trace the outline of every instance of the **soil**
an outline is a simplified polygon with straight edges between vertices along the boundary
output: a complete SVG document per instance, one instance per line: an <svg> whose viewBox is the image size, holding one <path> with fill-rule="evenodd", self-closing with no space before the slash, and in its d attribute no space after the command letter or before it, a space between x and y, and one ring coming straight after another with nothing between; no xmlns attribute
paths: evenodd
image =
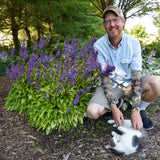
<svg viewBox="0 0 160 160"><path fill-rule="evenodd" d="M0 81L0 160L160 160L160 115L160 103L159 99L155 103L151 104L149 108L147 113L150 117L154 124L154 129L147 131L149 137L147 146L140 152L127 156L117 156L112 153L110 149L106 149L105 147L109 142L111 138L111 131L114 129L106 123L108 119L108 116L103 116L97 120L91 120L87 118L84 119L84 124L80 125L73 129L70 129L70 131L64 132L53 131L50 135L46 135L42 131L38 131L30 126L25 115L10 111L5 109L5 103L7 98L8 90L7 85L9 81L8 77L4 76Z"/></svg>

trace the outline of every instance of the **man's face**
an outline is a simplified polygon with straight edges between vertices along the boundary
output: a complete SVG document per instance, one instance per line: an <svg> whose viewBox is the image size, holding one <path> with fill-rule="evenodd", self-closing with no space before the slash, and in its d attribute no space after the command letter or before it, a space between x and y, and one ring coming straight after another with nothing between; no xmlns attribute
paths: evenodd
<svg viewBox="0 0 160 160"><path fill-rule="evenodd" d="M122 33L123 27L125 23L125 19L123 18L121 18L115 15L114 13L110 12L108 13L107 13L104 19L104 23L103 21L104 27L110 38L117 38L122 36Z"/></svg>

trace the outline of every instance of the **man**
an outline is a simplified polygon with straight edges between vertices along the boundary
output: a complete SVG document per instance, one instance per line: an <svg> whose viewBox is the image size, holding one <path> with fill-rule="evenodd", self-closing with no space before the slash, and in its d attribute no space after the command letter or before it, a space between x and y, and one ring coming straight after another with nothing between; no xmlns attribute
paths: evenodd
<svg viewBox="0 0 160 160"><path fill-rule="evenodd" d="M102 85L97 88L87 107L87 115L89 118L96 119L100 116L108 112L112 111L113 118L118 126L123 126L124 118L122 113L118 107L118 101L125 96L132 97L133 102L131 114L131 119L132 125L134 129L141 130L143 126L145 129L149 129L153 128L153 124L151 120L146 116L145 110L148 105L153 101L160 96L160 77L156 76L147 76L141 75L142 65L141 49L140 44L135 38L123 32L123 28L125 23L125 19L123 18L121 10L115 6L111 5L104 10L103 15L104 20L103 23L105 30L108 33L95 42L94 46L96 51L98 51L98 55L97 60L101 65L103 70L108 60L110 65L114 65L116 69L113 76L105 77L102 78Z"/></svg>

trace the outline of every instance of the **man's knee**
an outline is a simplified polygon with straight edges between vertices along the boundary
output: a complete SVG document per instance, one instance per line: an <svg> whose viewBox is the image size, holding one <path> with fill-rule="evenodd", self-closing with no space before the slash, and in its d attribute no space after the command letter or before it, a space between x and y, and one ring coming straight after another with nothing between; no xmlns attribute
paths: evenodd
<svg viewBox="0 0 160 160"><path fill-rule="evenodd" d="M150 90L151 89L157 93L158 94L160 94L160 77L158 76L153 76L150 80L148 84L150 86Z"/></svg>
<svg viewBox="0 0 160 160"><path fill-rule="evenodd" d="M144 86L144 95L143 100L149 102L153 101L160 96L160 77L158 76L153 76L150 78L149 79Z"/></svg>
<svg viewBox="0 0 160 160"><path fill-rule="evenodd" d="M87 110L87 116L92 119L97 119L102 115L108 111L105 109L106 108L100 105L95 103L92 103L88 105Z"/></svg>

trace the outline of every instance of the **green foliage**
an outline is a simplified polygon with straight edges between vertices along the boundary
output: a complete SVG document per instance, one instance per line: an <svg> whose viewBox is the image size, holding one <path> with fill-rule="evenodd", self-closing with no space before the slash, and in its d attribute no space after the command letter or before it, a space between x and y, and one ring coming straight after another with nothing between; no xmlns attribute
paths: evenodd
<svg viewBox="0 0 160 160"><path fill-rule="evenodd" d="M145 31L145 27L141 26L143 25L138 24L132 28L131 27L131 32L129 33L137 38L141 39L146 37L147 35L147 33Z"/></svg>
<svg viewBox="0 0 160 160"><path fill-rule="evenodd" d="M156 52L155 56L156 58L160 58L160 46L159 48L160 40L160 35L156 38L157 39L153 41L149 44L146 44L145 47L145 49L143 53L146 55L150 55L149 54L151 50L155 50Z"/></svg>

